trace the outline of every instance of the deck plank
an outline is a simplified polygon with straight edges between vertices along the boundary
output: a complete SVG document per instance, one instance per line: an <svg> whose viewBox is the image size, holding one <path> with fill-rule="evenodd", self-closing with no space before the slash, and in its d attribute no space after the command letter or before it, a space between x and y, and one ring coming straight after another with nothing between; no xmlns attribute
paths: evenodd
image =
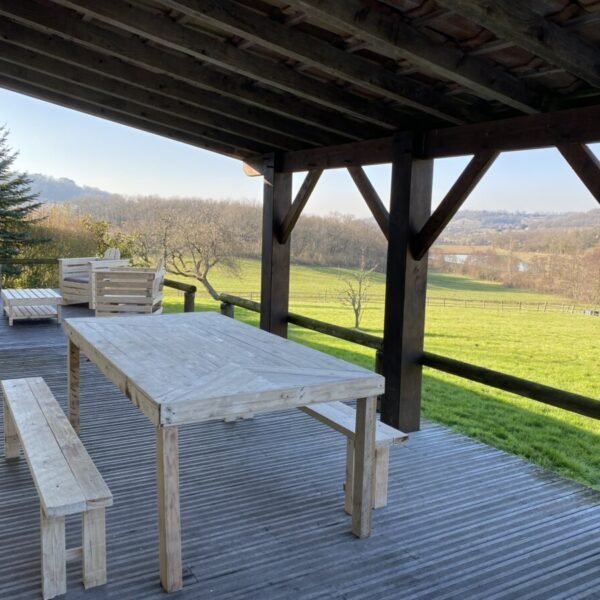
<svg viewBox="0 0 600 600"><path fill-rule="evenodd" d="M180 427L180 466L183 543L184 589L176 598L346 599L539 598L597 598L600 587L600 494L428 421L407 443L390 451L389 507L374 512L372 538L359 542L349 534L349 518L343 510L345 439L299 411L292 410L232 423L215 422ZM114 496L114 506L107 512L108 586L83 592L78 563L69 566L67 600L139 598L165 600L159 584L155 478L155 432L149 421L90 363L82 360L82 440ZM0 597L23 600L36 597L40 586L37 495L25 464L0 462L0 530L4 542L0 548ZM0 379L42 375L66 410L66 346L59 326L43 323L0 326ZM67 540L77 546L78 522L67 522Z"/></svg>

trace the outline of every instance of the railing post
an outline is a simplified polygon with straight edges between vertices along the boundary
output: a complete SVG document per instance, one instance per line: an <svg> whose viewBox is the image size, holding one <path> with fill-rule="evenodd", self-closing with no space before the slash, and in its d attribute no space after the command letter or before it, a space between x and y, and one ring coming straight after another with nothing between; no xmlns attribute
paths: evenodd
<svg viewBox="0 0 600 600"><path fill-rule="evenodd" d="M188 313L189 312L195 312L195 291L188 291L190 290L184 292L184 312Z"/></svg>
<svg viewBox="0 0 600 600"><path fill-rule="evenodd" d="M234 318L234 305L231 304L226 302L222 302L220 306L220 310L222 315L227 317Z"/></svg>

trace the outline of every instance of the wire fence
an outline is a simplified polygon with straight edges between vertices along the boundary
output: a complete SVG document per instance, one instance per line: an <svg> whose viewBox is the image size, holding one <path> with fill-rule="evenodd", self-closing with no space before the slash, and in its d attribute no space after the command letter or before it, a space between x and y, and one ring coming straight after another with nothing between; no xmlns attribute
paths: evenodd
<svg viewBox="0 0 600 600"><path fill-rule="evenodd" d="M428 295L426 301L428 306L448 308L460 308L495 311L500 312L529 312L546 313L585 314L591 316L600 316L600 305L591 305L587 304L558 302L505 300L480 298L471 298L452 296L445 297L434 295ZM290 302L321 303L340 301L342 295L339 290L326 290L318 292L290 292ZM260 291L237 290L233 291L227 291L232 295L239 296L254 301L260 302ZM371 304L383 304L385 300L385 294L368 294L367 306Z"/></svg>
<svg viewBox="0 0 600 600"><path fill-rule="evenodd" d="M571 314L580 313L589 314L593 316L600 316L600 306L595 306L583 305L575 303L564 303L533 301L523 301L474 298L442 297L432 296L427 298L427 305L432 306L440 306L450 308L464 308L473 309L492 310L500 312L508 311L549 312L567 313Z"/></svg>

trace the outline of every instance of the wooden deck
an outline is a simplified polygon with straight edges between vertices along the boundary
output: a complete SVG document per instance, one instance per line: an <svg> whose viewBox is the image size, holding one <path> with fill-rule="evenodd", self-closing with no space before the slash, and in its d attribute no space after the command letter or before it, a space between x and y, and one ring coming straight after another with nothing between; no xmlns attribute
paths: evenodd
<svg viewBox="0 0 600 600"><path fill-rule="evenodd" d="M388 599L499 599L600 598L600 495L431 422L391 453L389 506L374 513L374 534L362 542L350 535L349 518L343 511L344 438L295 409L233 424L218 422L180 428L184 590L172 597L191 599ZM82 439L114 495L114 505L107 513L109 585L85 592L79 582L79 564L69 565L68 599L165 599L158 582L154 427L90 362L82 361ZM9 464L0 459L0 598L7 599L38 599L40 586L38 500L25 461ZM10 329L3 318L0 322L0 377L43 376L64 407L66 396L66 348L61 328L51 321L17 323ZM68 542L76 543L79 523L68 523ZM64 316L87 315L86 310L68 306ZM109 427L109 414L117 410L122 416L117 426Z"/></svg>

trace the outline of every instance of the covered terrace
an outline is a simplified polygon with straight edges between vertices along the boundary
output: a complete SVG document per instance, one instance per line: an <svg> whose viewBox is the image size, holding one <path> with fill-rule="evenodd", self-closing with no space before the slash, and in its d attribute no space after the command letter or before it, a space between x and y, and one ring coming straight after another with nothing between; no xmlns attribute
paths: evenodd
<svg viewBox="0 0 600 600"><path fill-rule="evenodd" d="M264 177L261 303L222 296L224 313L236 304L260 312L260 328L285 338L289 322L361 343L377 351L377 369L386 378L380 419L410 434L410 441L391 456L389 506L374 513L373 536L361 542L351 537L343 509L343 441L298 411L266 413L238 423L204 423L182 428L181 475L183 598L596 598L600 592L599 494L421 419L422 366L439 369L598 419L599 401L423 351L428 250L501 152L555 146L592 194L600 202L600 163L586 144L600 141L600 4L592 0L268 0L0 0L0 86L241 160L248 175ZM290 240L295 225L324 169L347 168L388 241L386 304L383 339L361 335L289 313ZM68 598L161 598L157 569L153 428L93 364L82 362L82 439L116 498L107 523L109 581L106 587L84 592L70 569ZM8 598L34 598L39 590L37 500L25 466L0 463L0 529L3 539L0 594ZM67 398L66 342L56 325L26 324L0 330L0 379L43 375L65 409ZM432 212L431 196L434 159L464 155L473 157L439 206ZM385 163L392 164L389 209L377 194L362 167ZM308 172L298 194L292 198L292 174ZM117 425L104 419L106 406L119 416Z"/></svg>

